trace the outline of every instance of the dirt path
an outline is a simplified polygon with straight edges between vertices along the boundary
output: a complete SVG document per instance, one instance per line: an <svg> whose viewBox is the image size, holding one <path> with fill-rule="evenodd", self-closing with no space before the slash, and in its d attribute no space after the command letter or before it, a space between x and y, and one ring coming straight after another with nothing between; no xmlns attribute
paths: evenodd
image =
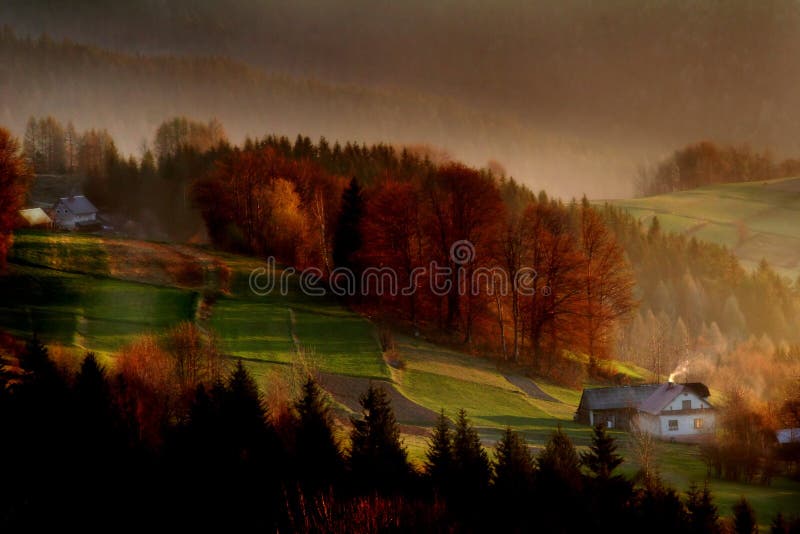
<svg viewBox="0 0 800 534"><path fill-rule="evenodd" d="M319 373L319 380L322 387L332 395L336 401L342 404L352 411L358 413L361 409L358 401L361 394L365 392L371 385L378 385L384 388L390 399L392 407L399 423L425 426L434 424L438 416L436 412L415 403L406 397L392 384L386 381L369 379L364 377L355 377L325 373Z"/></svg>
<svg viewBox="0 0 800 534"><path fill-rule="evenodd" d="M532 380L526 377L515 375L504 375L507 381L519 388L528 396L535 399L559 403L561 403L561 401L551 396L544 391Z"/></svg>

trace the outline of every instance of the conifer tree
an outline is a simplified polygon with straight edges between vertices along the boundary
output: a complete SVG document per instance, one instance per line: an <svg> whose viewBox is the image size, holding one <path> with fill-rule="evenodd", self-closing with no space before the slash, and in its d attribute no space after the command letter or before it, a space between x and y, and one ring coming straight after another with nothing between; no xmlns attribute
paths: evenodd
<svg viewBox="0 0 800 534"><path fill-rule="evenodd" d="M304 482L314 487L327 483L333 483L342 470L342 460L340 450L333 433L333 424L330 407L322 391L314 379L309 377L303 385L302 390L302 395L295 404L296 417L295 435L296 475Z"/></svg>
<svg viewBox="0 0 800 534"><path fill-rule="evenodd" d="M395 489L406 480L409 470L406 451L401 441L399 428L388 397L385 390L381 387L372 385L359 399L362 409L360 418L352 418L350 465L357 482L379 490L387 491Z"/></svg>
<svg viewBox="0 0 800 534"><path fill-rule="evenodd" d="M361 187L354 177L342 194L340 214L334 238L333 259L336 267L345 267L356 271L357 265L355 255L361 248L363 240L361 229L361 223L364 212L364 204Z"/></svg>
<svg viewBox="0 0 800 534"><path fill-rule="evenodd" d="M755 511L745 497L741 497L733 506L733 514L734 512L733 522L734 532L737 534L753 534L758 532L758 528Z"/></svg>
<svg viewBox="0 0 800 534"><path fill-rule="evenodd" d="M435 488L442 490L446 489L453 467L453 455L452 432L448 418L446 417L444 409L442 409L436 423L428 443L428 449L426 453L426 472Z"/></svg>
<svg viewBox="0 0 800 534"><path fill-rule="evenodd" d="M622 456L616 453L617 447L614 438L608 435L605 428L601 423L594 427L593 431L592 442L587 452L583 452L580 456L582 464L587 467L594 477L601 480L607 480L611 478L613 472L623 461Z"/></svg>
<svg viewBox="0 0 800 534"><path fill-rule="evenodd" d="M715 533L720 532L720 526L718 510L716 506L713 502L713 498L707 481L701 490L696 485L692 484L687 494L687 498L686 505L689 516L689 531L696 534L705 533Z"/></svg>
<svg viewBox="0 0 800 534"><path fill-rule="evenodd" d="M458 413L453 434L453 447L454 481L462 491L479 493L488 487L491 475L491 467L487 453L481 444L480 437L468 418L465 410L461 409Z"/></svg>
<svg viewBox="0 0 800 534"><path fill-rule="evenodd" d="M523 436L507 427L502 437L498 442L496 448L495 476L494 481L500 502L511 500L517 501L524 497L530 491L535 468L533 460Z"/></svg>

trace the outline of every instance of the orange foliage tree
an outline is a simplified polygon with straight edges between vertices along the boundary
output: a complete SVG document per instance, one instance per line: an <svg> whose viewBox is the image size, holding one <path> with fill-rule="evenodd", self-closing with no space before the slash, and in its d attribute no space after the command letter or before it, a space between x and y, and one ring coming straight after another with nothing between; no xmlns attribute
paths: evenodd
<svg viewBox="0 0 800 534"><path fill-rule="evenodd" d="M5 269L7 253L13 242L13 231L19 219L18 211L22 208L30 177L30 172L26 163L20 153L19 146L17 142L6 129L0 128L0 271Z"/></svg>

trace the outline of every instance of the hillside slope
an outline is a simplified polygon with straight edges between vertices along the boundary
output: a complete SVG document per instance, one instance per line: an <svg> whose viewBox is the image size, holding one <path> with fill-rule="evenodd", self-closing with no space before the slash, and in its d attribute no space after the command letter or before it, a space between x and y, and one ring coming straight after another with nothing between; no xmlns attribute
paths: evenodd
<svg viewBox="0 0 800 534"><path fill-rule="evenodd" d="M161 333L180 321L192 321L216 334L224 354L243 360L268 394L277 384L295 389L298 376L311 370L334 399L340 421L359 411L358 396L372 383L378 383L388 390L412 461L422 464L430 428L441 408L450 416L465 407L485 445L492 446L508 425L521 432L533 447L540 448L559 424L581 448L589 444L591 429L571 421L580 398L580 392L503 370L490 360L475 357L416 338L396 334L395 342L401 365L388 366L383 357L373 323L341 307L335 300L305 296L293 286L285 296L275 293L262 298L249 291L249 274L259 261L191 246L76 235L30 232L18 234L10 256L9 272L0 277L0 329L26 338L34 330L47 342L78 358L88 349L108 358L142 333ZM728 514L732 503L743 494L754 504L764 527L775 512L800 508L800 484L779 478L769 488L715 480L711 484L722 514ZM693 482L701 485L707 473L697 446L664 443L659 446L658 457L664 479L683 491ZM633 475L637 468L625 434L614 432L628 461L624 465L625 474Z"/></svg>
<svg viewBox="0 0 800 534"><path fill-rule="evenodd" d="M794 280L800 273L800 178L784 178L770 181L718 185L645 198L607 201L612 205L623 208L648 226L653 217L657 217L663 230L680 233L725 246L733 251L745 267L754 267L764 258L778 271Z"/></svg>

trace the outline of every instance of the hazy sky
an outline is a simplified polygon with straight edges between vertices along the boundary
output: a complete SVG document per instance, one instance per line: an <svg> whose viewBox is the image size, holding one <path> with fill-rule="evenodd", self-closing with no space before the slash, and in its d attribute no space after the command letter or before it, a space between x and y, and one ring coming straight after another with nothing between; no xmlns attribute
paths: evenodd
<svg viewBox="0 0 800 534"><path fill-rule="evenodd" d="M6 0L0 6L0 21L23 35L47 34L135 54L193 54L231 57L271 73L402 94L405 99L438 97L468 113L481 113L489 130L521 130L519 147L505 140L485 151L465 143L471 132L463 131L449 137L422 127L412 132L405 123L393 142L436 142L474 165L494 153L514 174L534 185L542 184L567 195L587 191L594 196L626 195L635 165L654 160L687 142L709 139L771 148L781 155L800 155L800 62L800 8L794 0L651 1L627 0L493 1L288 1L132 0L127 2ZM363 138L391 134L391 127L363 124ZM290 135L309 127L306 122L278 125ZM225 124L233 132L244 130L235 124Z"/></svg>

